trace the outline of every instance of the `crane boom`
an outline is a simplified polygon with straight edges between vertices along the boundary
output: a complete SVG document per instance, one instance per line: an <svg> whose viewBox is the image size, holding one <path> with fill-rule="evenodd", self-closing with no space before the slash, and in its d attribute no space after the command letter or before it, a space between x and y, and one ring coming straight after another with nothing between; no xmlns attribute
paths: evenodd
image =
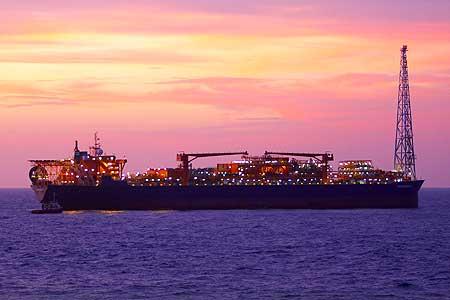
<svg viewBox="0 0 450 300"><path fill-rule="evenodd" d="M180 161L182 166L183 172L183 185L188 185L189 181L189 164L193 161L198 158L211 157L223 156L240 155L248 155L248 151L244 151L242 152L233 152L211 153L186 153L182 152L177 154L177 161Z"/></svg>
<svg viewBox="0 0 450 300"><path fill-rule="evenodd" d="M265 151L265 155L280 155L291 156L304 157L308 157L313 158L323 163L322 172L322 180L325 184L328 180L328 162L333 161L334 157L332 153L307 153L285 152L279 152Z"/></svg>
<svg viewBox="0 0 450 300"><path fill-rule="evenodd" d="M323 157L327 157L329 161L332 161L333 160L333 156L332 154L328 153L305 153L285 152L275 152L265 151L265 155L279 155L292 156L307 157L316 158L319 160L323 160ZM320 156L321 158L321 159L319 158Z"/></svg>

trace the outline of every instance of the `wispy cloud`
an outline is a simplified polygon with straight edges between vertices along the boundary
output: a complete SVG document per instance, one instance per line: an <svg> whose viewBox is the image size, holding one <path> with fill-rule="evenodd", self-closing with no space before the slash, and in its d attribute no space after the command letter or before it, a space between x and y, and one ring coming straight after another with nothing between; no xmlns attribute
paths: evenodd
<svg viewBox="0 0 450 300"><path fill-rule="evenodd" d="M289 119L302 119L312 122L316 119L335 121L336 116L350 118L363 106L375 111L386 109L386 104L394 101L397 84L395 75L362 73L349 73L342 75L312 79L303 79L219 77L213 77L173 80L150 83L140 85L140 89L131 91L123 89L123 85L101 80L81 80L66 82L59 82L40 87L32 86L27 83L3 84L0 96L0 103L5 107L13 108L36 105L72 105L76 104L99 105L108 105L116 103L155 103L168 103L194 105L205 105L235 112L243 110L250 111L263 108L273 113L272 117L263 117L264 120L284 118ZM446 99L450 82L450 76L430 76L418 74L414 83L414 92L416 97L426 99L428 94ZM258 121L260 116L253 119ZM247 116L248 121L253 118Z"/></svg>
<svg viewBox="0 0 450 300"><path fill-rule="evenodd" d="M119 64L123 63L128 64L175 64L184 63L203 62L209 59L206 57L196 57L173 52L169 53L165 52L160 52L149 50L130 50L126 49L122 50L93 50L87 49L83 51L77 50L73 51L65 49L36 52L31 49L28 51L22 51L19 53L10 52L0 57L0 63L27 63L50 64L69 64L73 63L80 64L106 64L115 63Z"/></svg>
<svg viewBox="0 0 450 300"><path fill-rule="evenodd" d="M7 108L19 108L39 106L52 106L56 105L58 106L72 104L76 103L75 101L68 99L64 99L56 97L39 96L23 95L13 95L7 96L0 97L0 106Z"/></svg>

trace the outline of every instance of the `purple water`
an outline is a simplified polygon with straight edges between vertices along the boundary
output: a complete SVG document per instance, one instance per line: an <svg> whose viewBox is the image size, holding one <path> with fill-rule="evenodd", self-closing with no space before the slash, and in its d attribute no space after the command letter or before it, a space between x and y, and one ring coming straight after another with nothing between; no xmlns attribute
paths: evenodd
<svg viewBox="0 0 450 300"><path fill-rule="evenodd" d="M450 189L425 189L420 193L420 209L378 210L295 210L160 212L97 212L67 213L56 215L31 215L30 210L39 207L30 190L0 190L0 299L7 299L296 299L450 299Z"/></svg>

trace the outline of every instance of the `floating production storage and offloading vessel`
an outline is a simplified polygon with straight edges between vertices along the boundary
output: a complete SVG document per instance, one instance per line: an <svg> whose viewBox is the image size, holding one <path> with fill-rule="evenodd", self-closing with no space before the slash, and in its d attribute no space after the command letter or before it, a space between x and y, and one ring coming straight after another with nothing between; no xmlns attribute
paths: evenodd
<svg viewBox="0 0 450 300"><path fill-rule="evenodd" d="M104 155L96 134L94 146L89 151L80 151L76 141L73 158L58 160L31 160L32 166L29 175L33 189L42 205L42 210L36 211L42 213L60 212L64 210L185 210L208 209L298 209L302 208L323 209L352 208L418 208L418 192L424 180L416 180L407 64L406 55L407 47L403 46L401 50L401 65L398 101L394 164L396 170L386 171L375 168L370 160L353 160L340 162L336 172L329 163L335 159L332 153L291 153L266 151L262 156L249 156L247 152L211 153L179 153L176 158L180 163L178 168L148 169L143 173L124 174L126 159L119 159L113 155ZM226 163L219 164L214 168L192 168L192 161L198 158L222 156L225 155L241 155L241 159Z"/></svg>

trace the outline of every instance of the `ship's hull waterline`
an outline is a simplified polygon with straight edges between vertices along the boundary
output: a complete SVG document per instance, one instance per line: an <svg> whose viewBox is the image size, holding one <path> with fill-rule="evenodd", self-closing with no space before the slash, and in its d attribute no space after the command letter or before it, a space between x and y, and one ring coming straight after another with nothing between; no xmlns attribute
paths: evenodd
<svg viewBox="0 0 450 300"><path fill-rule="evenodd" d="M385 184L359 184L325 185L233 186L161 186L157 187L121 185L95 186L67 186L49 185L41 203L57 202L65 210L218 210L241 209L347 209L370 208L418 208L418 192L423 182L422 180Z"/></svg>

